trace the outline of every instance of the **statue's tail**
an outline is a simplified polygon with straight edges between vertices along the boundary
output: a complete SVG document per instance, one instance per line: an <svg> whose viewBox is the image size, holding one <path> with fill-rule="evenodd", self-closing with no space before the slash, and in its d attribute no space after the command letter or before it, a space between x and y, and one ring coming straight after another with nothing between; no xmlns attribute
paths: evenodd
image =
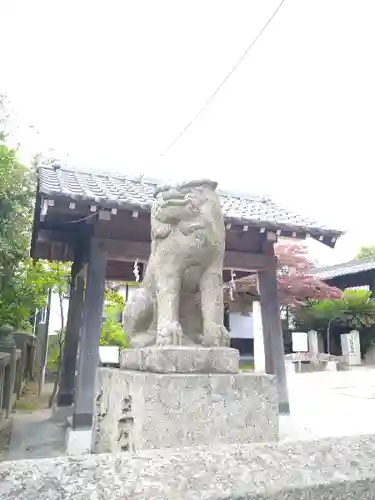
<svg viewBox="0 0 375 500"><path fill-rule="evenodd" d="M146 288L139 288L128 302L125 307L123 318L124 329L129 340L132 344L132 337L140 333L146 333L152 323L153 317L153 300L152 295Z"/></svg>

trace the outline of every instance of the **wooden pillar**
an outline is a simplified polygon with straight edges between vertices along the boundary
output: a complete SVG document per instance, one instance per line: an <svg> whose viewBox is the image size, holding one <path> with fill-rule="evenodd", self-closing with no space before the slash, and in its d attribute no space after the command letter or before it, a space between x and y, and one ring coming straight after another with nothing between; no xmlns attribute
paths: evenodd
<svg viewBox="0 0 375 500"><path fill-rule="evenodd" d="M94 404L95 394L96 371L99 363L99 346L101 331L101 326L103 307L106 271L106 255L102 250L98 241L94 237L90 242L89 254L87 270L87 278L82 327L80 336L76 388L74 400L73 423L73 429L86 429L91 428L93 421Z"/></svg>
<svg viewBox="0 0 375 500"><path fill-rule="evenodd" d="M277 378L279 397L279 407L280 413L289 414L290 411L285 367L284 350L284 345L281 325L280 308L277 286L276 265L258 273L258 284L260 297L263 329L266 373L271 374L275 374Z"/></svg>
<svg viewBox="0 0 375 500"><path fill-rule="evenodd" d="M84 286L85 282L83 276L77 276L74 281L71 289L64 347L62 359L62 368L61 377L57 401L58 407L69 406L73 405L76 367L79 337L82 321L82 317L84 293Z"/></svg>
<svg viewBox="0 0 375 500"><path fill-rule="evenodd" d="M369 283L369 288L372 293L371 298L374 299L375 299L375 273L373 270L370 274Z"/></svg>

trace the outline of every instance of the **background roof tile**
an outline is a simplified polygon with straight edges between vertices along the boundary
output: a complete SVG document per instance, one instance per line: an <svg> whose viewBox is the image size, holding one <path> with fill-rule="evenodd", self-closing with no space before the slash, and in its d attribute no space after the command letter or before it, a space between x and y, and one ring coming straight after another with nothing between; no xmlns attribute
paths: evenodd
<svg viewBox="0 0 375 500"><path fill-rule="evenodd" d="M329 266L319 267L314 269L309 273L322 280L327 280L342 276L373 270L375 269L375 258L368 258L366 259L362 259L352 260L347 262Z"/></svg>

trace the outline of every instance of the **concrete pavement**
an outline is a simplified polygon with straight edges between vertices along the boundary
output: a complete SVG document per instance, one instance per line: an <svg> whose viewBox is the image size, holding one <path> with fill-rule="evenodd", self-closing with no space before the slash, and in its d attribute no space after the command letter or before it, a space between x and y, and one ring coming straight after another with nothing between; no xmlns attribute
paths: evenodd
<svg viewBox="0 0 375 500"><path fill-rule="evenodd" d="M296 374L288 375L288 385L290 397L291 415L280 417L280 439L291 441L366 434L375 434L375 367L373 368L357 368L350 371L338 372L323 372ZM8 453L2 458L8 460L19 459L52 457L64 455L64 446L65 426L63 422L56 422L51 419L52 411L46 409L28 413L21 412L14 415L13 429Z"/></svg>
<svg viewBox="0 0 375 500"><path fill-rule="evenodd" d="M289 440L302 439L311 439L327 437L334 437L375 433L375 368L359 367L349 371L308 373L300 374L291 374L288 378L288 384L290 399L291 417L280 417L280 438Z"/></svg>

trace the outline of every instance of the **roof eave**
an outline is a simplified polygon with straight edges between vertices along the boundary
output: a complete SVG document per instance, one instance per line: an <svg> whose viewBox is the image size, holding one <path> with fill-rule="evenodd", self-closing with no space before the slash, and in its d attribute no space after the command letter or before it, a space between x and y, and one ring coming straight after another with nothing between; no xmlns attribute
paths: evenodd
<svg viewBox="0 0 375 500"><path fill-rule="evenodd" d="M285 234L280 234L280 236L288 237L289 235L297 239L303 239L308 236L334 249L338 238L342 236L345 232L337 230L302 226L296 226L285 224L276 224L268 221L240 218L227 215L225 218L226 222L237 224L244 226L248 225L252 227L256 227L263 228L270 231L276 232L280 231ZM79 194L60 192L56 194L56 191L45 189L41 190L39 182L38 191L39 195L46 198L55 198L71 200L75 202L90 203L98 205L102 208L116 208L128 210L135 210L139 211L150 212L151 208L151 203L133 203L129 201L123 202L115 197L111 199L92 196L84 196ZM156 184L150 183L151 187Z"/></svg>

